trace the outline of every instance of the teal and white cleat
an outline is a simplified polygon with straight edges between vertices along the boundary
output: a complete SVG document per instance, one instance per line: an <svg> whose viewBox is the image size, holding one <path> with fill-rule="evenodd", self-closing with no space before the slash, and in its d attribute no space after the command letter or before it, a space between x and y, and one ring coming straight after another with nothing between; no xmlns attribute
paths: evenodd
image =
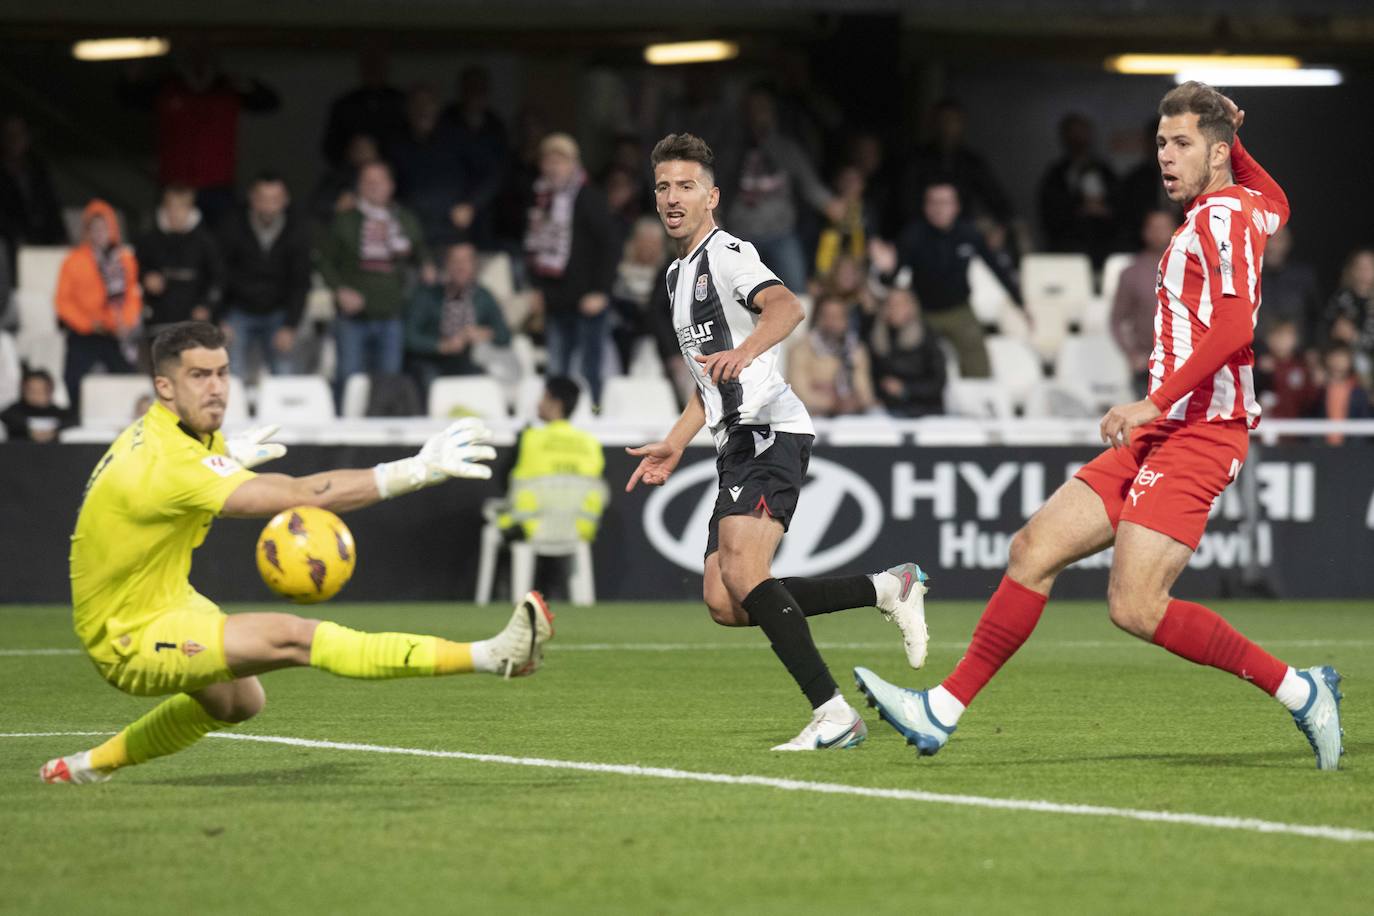
<svg viewBox="0 0 1374 916"><path fill-rule="evenodd" d="M895 599L887 602L890 606L880 604L879 608L885 618L895 623L901 632L905 651L909 665L914 669L920 669L926 661L929 643L929 633L924 610L924 597L928 589L927 583L929 576L915 563L907 562L891 568L882 573L896 579L898 586Z"/></svg>
<svg viewBox="0 0 1374 916"><path fill-rule="evenodd" d="M921 756L932 756L945 745L956 727L943 725L933 715L926 692L902 688L885 681L869 669L858 667L854 669L855 683L867 698L870 706L876 708L882 720L887 722L906 739L907 743L915 747Z"/></svg>
<svg viewBox="0 0 1374 916"><path fill-rule="evenodd" d="M1331 666L1318 666L1296 672L1312 686L1311 698L1303 708L1292 713L1294 721L1314 749L1318 770L1335 770L1339 768L1340 758L1344 753L1342 742L1343 730L1340 724L1340 705L1343 695L1338 689L1341 679L1340 674Z"/></svg>
<svg viewBox="0 0 1374 916"><path fill-rule="evenodd" d="M773 751L803 751L853 748L862 743L867 735L867 727L861 716L846 703L841 710L828 714L818 709L811 722L791 741L772 747Z"/></svg>

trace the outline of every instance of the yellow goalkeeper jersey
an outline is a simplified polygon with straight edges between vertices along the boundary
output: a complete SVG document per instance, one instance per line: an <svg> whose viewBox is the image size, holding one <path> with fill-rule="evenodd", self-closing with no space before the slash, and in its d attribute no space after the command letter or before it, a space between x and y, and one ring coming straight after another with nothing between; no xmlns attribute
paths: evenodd
<svg viewBox="0 0 1374 916"><path fill-rule="evenodd" d="M188 583L193 552L202 542L231 492L255 475L227 455L222 433L200 437L181 424L175 412L156 402L147 413L122 432L90 474L71 542L70 565L74 628L92 657L109 658L113 642L167 611L205 602Z"/></svg>

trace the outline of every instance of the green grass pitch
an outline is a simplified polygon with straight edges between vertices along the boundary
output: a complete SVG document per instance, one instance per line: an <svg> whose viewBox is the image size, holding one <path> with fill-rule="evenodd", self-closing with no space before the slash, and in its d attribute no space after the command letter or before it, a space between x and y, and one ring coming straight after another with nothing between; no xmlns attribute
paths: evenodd
<svg viewBox="0 0 1374 916"><path fill-rule="evenodd" d="M92 745L98 737L0 737L0 911L39 913L673 913L1269 913L1370 911L1374 844L1098 816L1004 810L483 762L215 740L88 787L42 786L35 776L44 759ZM844 752L782 755L767 750L805 725L808 710L757 630L718 629L697 606L636 604L561 609L543 670L520 682L481 677L391 682L352 682L307 669L267 675L268 709L238 732L391 746L658 767L997 798L1031 799L1374 830L1374 710L1362 686L1374 677L1374 608L1368 603L1216 603L1235 624L1291 663L1336 665L1345 676L1346 769L1317 773L1308 747L1280 706L1228 675L1195 667L1113 630L1100 603L1052 603L1036 635L984 693L940 756L920 760L871 710L869 742ZM0 732L114 731L152 705L106 687L83 656L16 654L14 650L76 647L63 607L0 607ZM897 633L871 609L812 619L814 633L847 696L859 702L848 670L862 663L905 685L929 686L956 662L977 618L974 604L940 602L936 591L928 608L934 643L925 672L906 670ZM351 626L481 638L504 624L505 607L338 604L318 611Z"/></svg>

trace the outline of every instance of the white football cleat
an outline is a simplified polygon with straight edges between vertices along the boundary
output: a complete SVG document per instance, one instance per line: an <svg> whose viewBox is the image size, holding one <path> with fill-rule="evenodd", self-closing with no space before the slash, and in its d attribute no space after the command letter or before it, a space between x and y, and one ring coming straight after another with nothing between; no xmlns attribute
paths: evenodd
<svg viewBox="0 0 1374 916"><path fill-rule="evenodd" d="M40 778L45 784L87 784L105 782L111 778L108 772L90 766L90 751L84 751L73 755L53 759L44 764L40 771Z"/></svg>
<svg viewBox="0 0 1374 916"><path fill-rule="evenodd" d="M530 591L516 607L508 624L500 633L485 642L484 648L494 663L495 671L506 678L526 676L537 670L542 662L542 646L554 636L553 615L540 592Z"/></svg>
<svg viewBox="0 0 1374 916"><path fill-rule="evenodd" d="M774 747L773 751L803 751L852 748L863 742L867 735L866 725L857 711L844 702L840 709L827 711L824 707L817 709L811 722L792 740Z"/></svg>
<svg viewBox="0 0 1374 916"><path fill-rule="evenodd" d="M888 602L888 606L878 605L885 618L895 623L901 632L906 656L910 667L917 670L925 664L929 643L929 633L924 610L924 596L928 590L926 573L915 563L904 563L889 569L880 575L892 576L899 583L895 599Z"/></svg>

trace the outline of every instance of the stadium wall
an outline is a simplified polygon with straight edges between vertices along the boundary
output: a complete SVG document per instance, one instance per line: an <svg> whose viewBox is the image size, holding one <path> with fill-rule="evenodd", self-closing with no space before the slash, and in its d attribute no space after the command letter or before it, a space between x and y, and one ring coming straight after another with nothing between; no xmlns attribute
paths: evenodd
<svg viewBox="0 0 1374 916"><path fill-rule="evenodd" d="M1091 447L937 448L826 447L813 459L810 482L775 569L781 575L869 571L914 558L936 577L941 598L981 598L996 587L1011 534L1076 467L1096 453ZM1374 462L1351 460L1363 444L1338 449L1280 444L1247 465L1240 481L1218 501L1206 536L1178 591L1199 598L1270 592L1281 597L1369 598L1374 600ZM715 494L714 453L693 448L666 488L622 492L633 463L620 449L607 449L607 473L613 495L595 548L597 596L603 600L690 600L698 597L705 526ZM364 510L347 517L359 544L359 571L343 593L344 600L471 600L475 587L482 500L502 494L498 483L461 482ZM99 446L51 446L9 442L0 446L0 519L3 523L0 600L11 602L66 602L68 543L85 479L104 450ZM193 563L192 581L202 592L223 603L261 601L271 597L257 575L252 554L259 522L219 520ZM408 448L297 446L274 467L289 474L371 464L409 454ZM1055 593L1063 597L1102 597L1111 556L1106 553L1064 573ZM1247 533L1246 493L1255 510L1253 535Z"/></svg>

